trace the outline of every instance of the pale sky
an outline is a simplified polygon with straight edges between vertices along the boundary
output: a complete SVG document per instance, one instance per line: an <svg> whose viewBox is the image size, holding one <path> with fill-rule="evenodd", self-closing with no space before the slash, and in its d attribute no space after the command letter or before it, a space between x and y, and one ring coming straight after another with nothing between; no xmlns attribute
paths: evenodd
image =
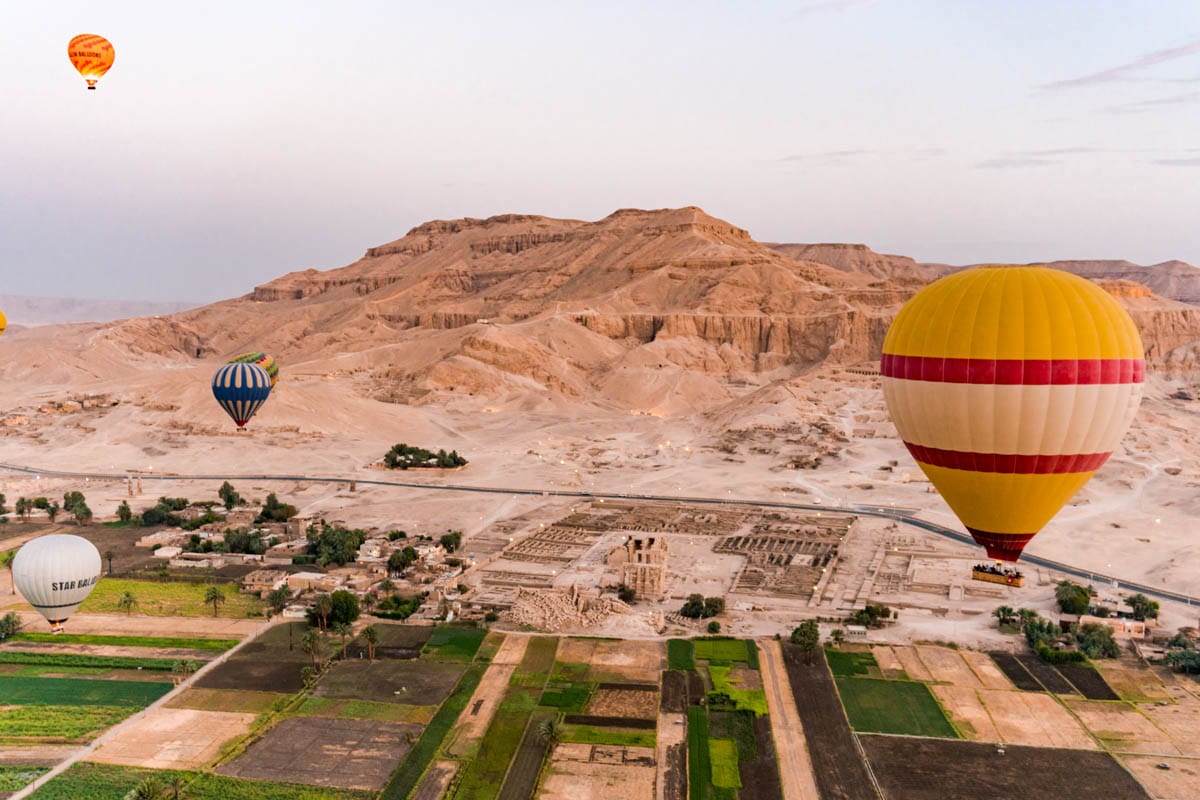
<svg viewBox="0 0 1200 800"><path fill-rule="evenodd" d="M290 270L341 266L425 220L519 212L597 220L618 208L698 205L768 241L850 241L924 260L956 263L1122 257L1145 264L1177 257L1200 265L1200 3L1195 0L898 0L494 2L76 2L10 2L0 12L0 292L19 294L205 301L235 296ZM105 35L116 47L116 65L92 93L65 57L68 39L83 32Z"/></svg>

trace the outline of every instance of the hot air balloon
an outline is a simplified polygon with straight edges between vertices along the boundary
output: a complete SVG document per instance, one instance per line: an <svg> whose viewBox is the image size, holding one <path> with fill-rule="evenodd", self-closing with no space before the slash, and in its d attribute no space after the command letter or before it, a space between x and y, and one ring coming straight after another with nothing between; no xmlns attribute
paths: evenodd
<svg viewBox="0 0 1200 800"><path fill-rule="evenodd" d="M112 44L102 36L91 34L81 34L72 38L68 45L68 55L72 64L86 81L88 90L94 90L99 79L107 73L114 63L115 52Z"/></svg>
<svg viewBox="0 0 1200 800"><path fill-rule="evenodd" d="M3 312L0 312L0 335L2 335L6 329L7 325L7 321L6 317Z"/></svg>
<svg viewBox="0 0 1200 800"><path fill-rule="evenodd" d="M893 422L914 459L977 542L996 560L1016 561L1027 543L1098 470L1121 440L1140 403L1145 370L1141 340L1133 321L1115 300L1096 284L1069 273L1037 266L1013 267L994 266L969 269L943 278L921 290L903 306L885 337L881 369L884 395Z"/></svg>
<svg viewBox="0 0 1200 800"><path fill-rule="evenodd" d="M240 354L226 363L245 363L256 364L266 370L271 379L271 384L272 388L277 384L278 380L279 369L277 364L272 356L259 352Z"/></svg>
<svg viewBox="0 0 1200 800"><path fill-rule="evenodd" d="M24 545L17 553L12 564L13 581L18 591L50 624L52 632L61 632L66 619L72 615L92 591L101 574L101 557L95 546L87 540L74 535L52 534L34 539Z"/></svg>
<svg viewBox="0 0 1200 800"><path fill-rule="evenodd" d="M265 402L271 391L271 380L266 370L255 364L239 363L224 364L215 374L212 385L213 394L217 401L241 429Z"/></svg>

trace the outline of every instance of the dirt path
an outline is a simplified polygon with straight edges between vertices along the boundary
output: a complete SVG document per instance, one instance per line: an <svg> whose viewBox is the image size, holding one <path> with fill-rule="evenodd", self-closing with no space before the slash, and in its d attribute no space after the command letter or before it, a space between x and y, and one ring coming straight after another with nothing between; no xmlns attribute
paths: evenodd
<svg viewBox="0 0 1200 800"><path fill-rule="evenodd" d="M510 635L506 637L484 674L472 697L460 715L450 745L445 748L446 752L461 753L470 741L482 738L508 685L514 671L522 659L530 637Z"/></svg>
<svg viewBox="0 0 1200 800"><path fill-rule="evenodd" d="M782 650L775 640L763 640L758 643L762 654L761 669L779 762L784 800L820 800L802 726L783 662Z"/></svg>

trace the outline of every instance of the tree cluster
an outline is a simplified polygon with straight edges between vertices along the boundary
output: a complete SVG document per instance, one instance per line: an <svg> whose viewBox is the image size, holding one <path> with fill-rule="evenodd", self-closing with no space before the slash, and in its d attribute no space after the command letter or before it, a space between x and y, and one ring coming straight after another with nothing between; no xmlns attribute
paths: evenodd
<svg viewBox="0 0 1200 800"><path fill-rule="evenodd" d="M19 616L14 612L10 612L0 619L0 641L4 640L18 632L21 626L21 622Z"/></svg>
<svg viewBox="0 0 1200 800"><path fill-rule="evenodd" d="M384 463L388 468L406 470L412 468L453 468L466 465L468 461L454 450L447 453L444 449L440 449L435 453L423 448L400 443L393 446L384 457Z"/></svg>
<svg viewBox="0 0 1200 800"><path fill-rule="evenodd" d="M275 493L271 493L267 497L262 509L255 521L259 523L274 522L284 522L297 515L297 509L292 505L280 502Z"/></svg>
<svg viewBox="0 0 1200 800"><path fill-rule="evenodd" d="M361 609L358 597L347 590L338 590L330 594L321 594L316 596L312 605L307 612L307 618L310 626L315 627L323 631L338 625L349 625L358 619L361 613Z"/></svg>
<svg viewBox="0 0 1200 800"><path fill-rule="evenodd" d="M1175 669L1188 674L1195 674L1200 673L1200 653L1197 649L1195 639L1181 631L1169 639L1165 662Z"/></svg>
<svg viewBox="0 0 1200 800"><path fill-rule="evenodd" d="M415 549L411 546L407 546L400 550L395 551L389 556L388 565L389 574L400 575L418 559L418 555Z"/></svg>
<svg viewBox="0 0 1200 800"><path fill-rule="evenodd" d="M322 566L333 564L341 566L356 560L357 554L367 535L360 529L349 529L338 526L323 526L318 529L316 526L310 526L307 532L309 554L314 557L317 563Z"/></svg>
<svg viewBox="0 0 1200 800"><path fill-rule="evenodd" d="M245 505L246 502L228 481L225 481L219 489L218 494L227 511L231 511L238 506Z"/></svg>
<svg viewBox="0 0 1200 800"><path fill-rule="evenodd" d="M883 627L885 621L893 617L893 611L888 606L880 604L867 604L864 608L856 612L850 618L849 623L875 629Z"/></svg>
<svg viewBox="0 0 1200 800"><path fill-rule="evenodd" d="M687 618L698 619L705 619L717 616L725 611L725 601L723 597L705 597L698 593L688 595L687 600L680 610L680 615Z"/></svg>
<svg viewBox="0 0 1200 800"><path fill-rule="evenodd" d="M1139 593L1125 599L1125 603L1131 607L1133 614L1135 620L1143 621L1149 619L1157 619L1160 607L1158 602L1149 599L1143 594Z"/></svg>
<svg viewBox="0 0 1200 800"><path fill-rule="evenodd" d="M1087 613L1091 605L1092 589L1073 582L1069 580L1062 580L1056 585L1055 595L1060 611L1065 614L1081 615Z"/></svg>
<svg viewBox="0 0 1200 800"><path fill-rule="evenodd" d="M450 530L445 534L441 536L439 541L442 547L449 553L453 553L461 546L462 536L462 532Z"/></svg>

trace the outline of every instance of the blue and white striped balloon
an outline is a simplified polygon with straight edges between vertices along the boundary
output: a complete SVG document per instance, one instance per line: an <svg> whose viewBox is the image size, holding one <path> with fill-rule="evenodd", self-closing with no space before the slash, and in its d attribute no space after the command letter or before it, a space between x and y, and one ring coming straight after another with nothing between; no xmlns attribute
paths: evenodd
<svg viewBox="0 0 1200 800"><path fill-rule="evenodd" d="M266 370L256 364L238 363L230 363L222 366L215 374L212 385L213 396L241 429L266 401L271 391L271 379Z"/></svg>

